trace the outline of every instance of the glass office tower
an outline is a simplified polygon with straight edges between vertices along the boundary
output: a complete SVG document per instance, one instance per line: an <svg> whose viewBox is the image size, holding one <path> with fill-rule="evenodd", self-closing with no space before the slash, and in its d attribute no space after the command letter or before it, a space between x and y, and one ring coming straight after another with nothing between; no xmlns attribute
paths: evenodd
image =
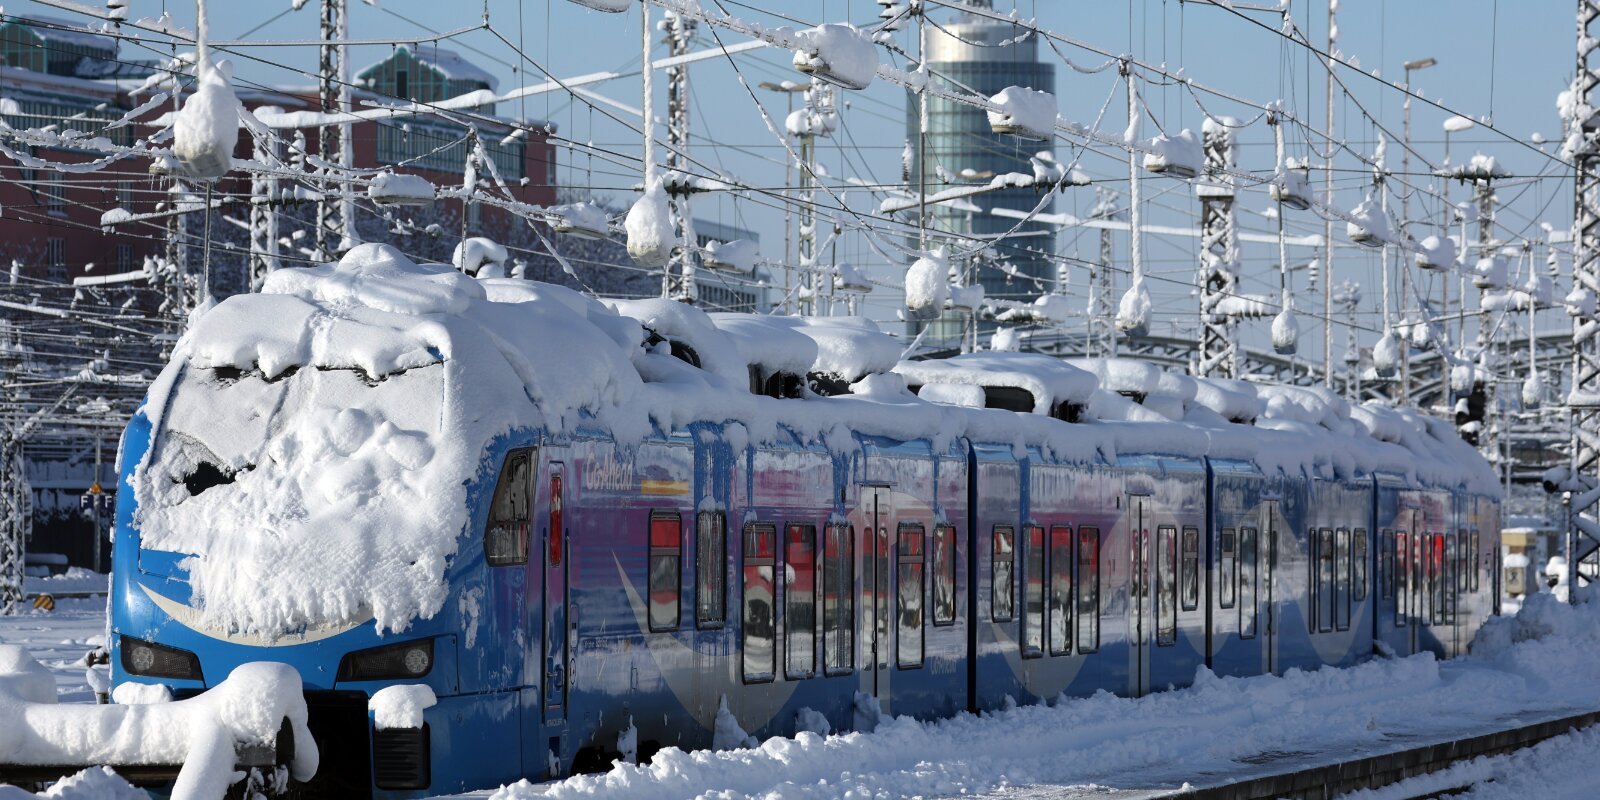
<svg viewBox="0 0 1600 800"><path fill-rule="evenodd" d="M918 165L919 99L907 92L907 138L912 150L910 181L913 191L925 176L929 194L960 185L987 183L994 175L1016 172L1032 174L1031 157L1039 151L1053 149L1052 142L1034 142L991 132L985 111L930 95L928 101L927 170ZM1040 62L1037 36L999 47L1024 32L1012 24L961 12L955 20L926 27L928 63L936 78L956 89L991 97L1010 85L1055 93L1053 65ZM1020 235L995 248L996 255L1023 277L1011 277L996 266L979 267L973 278L984 286L986 297L1030 301L1054 287L1055 265L1045 254L1054 253L1054 227L1030 222L1021 228ZM929 209L931 229L983 237L1006 232L1018 223L1017 219L992 215L990 208L1012 209L1026 213L1039 205L1042 191L1031 188L1010 188ZM959 337L960 323L954 318L942 320L925 340L945 340ZM969 0L969 5L989 9L990 0Z"/></svg>

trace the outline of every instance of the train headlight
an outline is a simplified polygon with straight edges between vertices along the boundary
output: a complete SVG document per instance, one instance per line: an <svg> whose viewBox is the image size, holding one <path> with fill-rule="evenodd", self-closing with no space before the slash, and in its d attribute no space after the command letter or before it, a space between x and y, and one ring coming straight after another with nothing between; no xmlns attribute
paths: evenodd
<svg viewBox="0 0 1600 800"><path fill-rule="evenodd" d="M423 639L348 653L341 661L337 678L341 681L359 681L389 679L413 679L423 677L431 671L433 664L433 639Z"/></svg>
<svg viewBox="0 0 1600 800"><path fill-rule="evenodd" d="M192 652L122 635L120 642L121 665L128 674L135 676L196 680L203 680L199 658Z"/></svg>

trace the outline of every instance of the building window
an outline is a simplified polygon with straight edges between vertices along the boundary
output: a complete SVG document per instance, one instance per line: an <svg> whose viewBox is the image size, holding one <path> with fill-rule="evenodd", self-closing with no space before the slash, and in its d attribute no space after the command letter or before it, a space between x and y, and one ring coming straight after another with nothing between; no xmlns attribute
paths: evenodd
<svg viewBox="0 0 1600 800"><path fill-rule="evenodd" d="M65 192L65 186L61 177L53 176L46 179L43 183L43 191L46 211L53 216L60 216L65 214L66 199Z"/></svg>
<svg viewBox="0 0 1600 800"><path fill-rule="evenodd" d="M677 511L652 511L649 520L649 574L648 578L649 600L649 622L651 631L669 631L679 628L681 585L681 519Z"/></svg>
<svg viewBox="0 0 1600 800"><path fill-rule="evenodd" d="M407 70L398 68L395 72L395 81L394 86L395 96L404 99L409 99L409 74Z"/></svg>
<svg viewBox="0 0 1600 800"><path fill-rule="evenodd" d="M63 237L49 237L46 244L46 256L47 278L50 282L59 283L66 283L67 277L66 244Z"/></svg>
<svg viewBox="0 0 1600 800"><path fill-rule="evenodd" d="M118 244L116 247L116 267L119 272L127 272L133 270L134 266L133 249L131 245L127 244Z"/></svg>

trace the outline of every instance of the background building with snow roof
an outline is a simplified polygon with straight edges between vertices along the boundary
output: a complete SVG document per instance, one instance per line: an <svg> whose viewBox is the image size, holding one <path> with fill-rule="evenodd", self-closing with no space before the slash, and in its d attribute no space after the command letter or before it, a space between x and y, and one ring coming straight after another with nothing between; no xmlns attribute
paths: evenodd
<svg viewBox="0 0 1600 800"><path fill-rule="evenodd" d="M914 190L925 179L928 194L957 186L986 184L995 176L1010 173L1033 174L1032 156L1051 145L993 133L986 111L930 94L927 98L926 169L918 162L919 102L916 94L906 94L906 128L911 157L910 180ZM930 26L927 32L927 65L939 81L982 96L994 96L1010 85L1054 94L1054 66L1039 60L1038 37L1022 37L1023 30L1012 25L964 13L951 23ZM995 265L979 265L970 280L983 286L986 297L1030 301L1054 287L1054 228L1043 223L1024 223L1012 241L996 248L997 260L1015 268L1012 275ZM992 207L1028 213L1040 205L1040 190L1025 187L999 189L959 202L935 205L929 209L929 227L940 231L981 237L1006 233L1019 221L988 213ZM956 338L961 332L960 320L946 316L926 338L936 340ZM967 0L972 7L991 8L991 0Z"/></svg>

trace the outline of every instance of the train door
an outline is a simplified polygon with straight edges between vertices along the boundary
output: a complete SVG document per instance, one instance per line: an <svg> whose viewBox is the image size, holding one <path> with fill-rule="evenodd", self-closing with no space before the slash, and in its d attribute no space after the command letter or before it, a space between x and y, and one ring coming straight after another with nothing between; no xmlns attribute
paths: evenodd
<svg viewBox="0 0 1600 800"><path fill-rule="evenodd" d="M890 693L888 666L893 644L889 640L891 607L890 565L891 555L889 535L892 513L889 488L880 486L864 488L862 494L863 520L860 544L862 555L860 619L859 638L862 643L863 690L881 701L887 700Z"/></svg>
<svg viewBox="0 0 1600 800"><path fill-rule="evenodd" d="M1423 623L1425 619L1424 605L1426 596L1424 583L1425 575L1424 543L1426 538L1422 528L1423 515L1418 511L1412 511L1404 516L1408 524L1409 538L1405 543L1407 551L1407 570L1409 574L1409 588L1402 613L1408 628L1406 637L1408 648L1407 654L1415 654L1421 651Z"/></svg>
<svg viewBox="0 0 1600 800"><path fill-rule="evenodd" d="M1127 513L1129 540L1131 548L1129 588L1130 594L1129 613L1129 630L1132 688L1132 696L1142 696L1149 691L1149 664L1150 652L1155 631L1153 590L1155 582L1153 572L1157 563L1158 554L1154 552L1155 542L1150 533L1149 496L1128 495Z"/></svg>
<svg viewBox="0 0 1600 800"><path fill-rule="evenodd" d="M567 707L568 686L570 681L570 632L576 621L568 619L570 609L568 528L564 515L564 464L552 461L548 466L546 478L548 491L547 518L542 528L543 598L542 648L543 656L543 698L544 720L552 763L561 757Z"/></svg>

